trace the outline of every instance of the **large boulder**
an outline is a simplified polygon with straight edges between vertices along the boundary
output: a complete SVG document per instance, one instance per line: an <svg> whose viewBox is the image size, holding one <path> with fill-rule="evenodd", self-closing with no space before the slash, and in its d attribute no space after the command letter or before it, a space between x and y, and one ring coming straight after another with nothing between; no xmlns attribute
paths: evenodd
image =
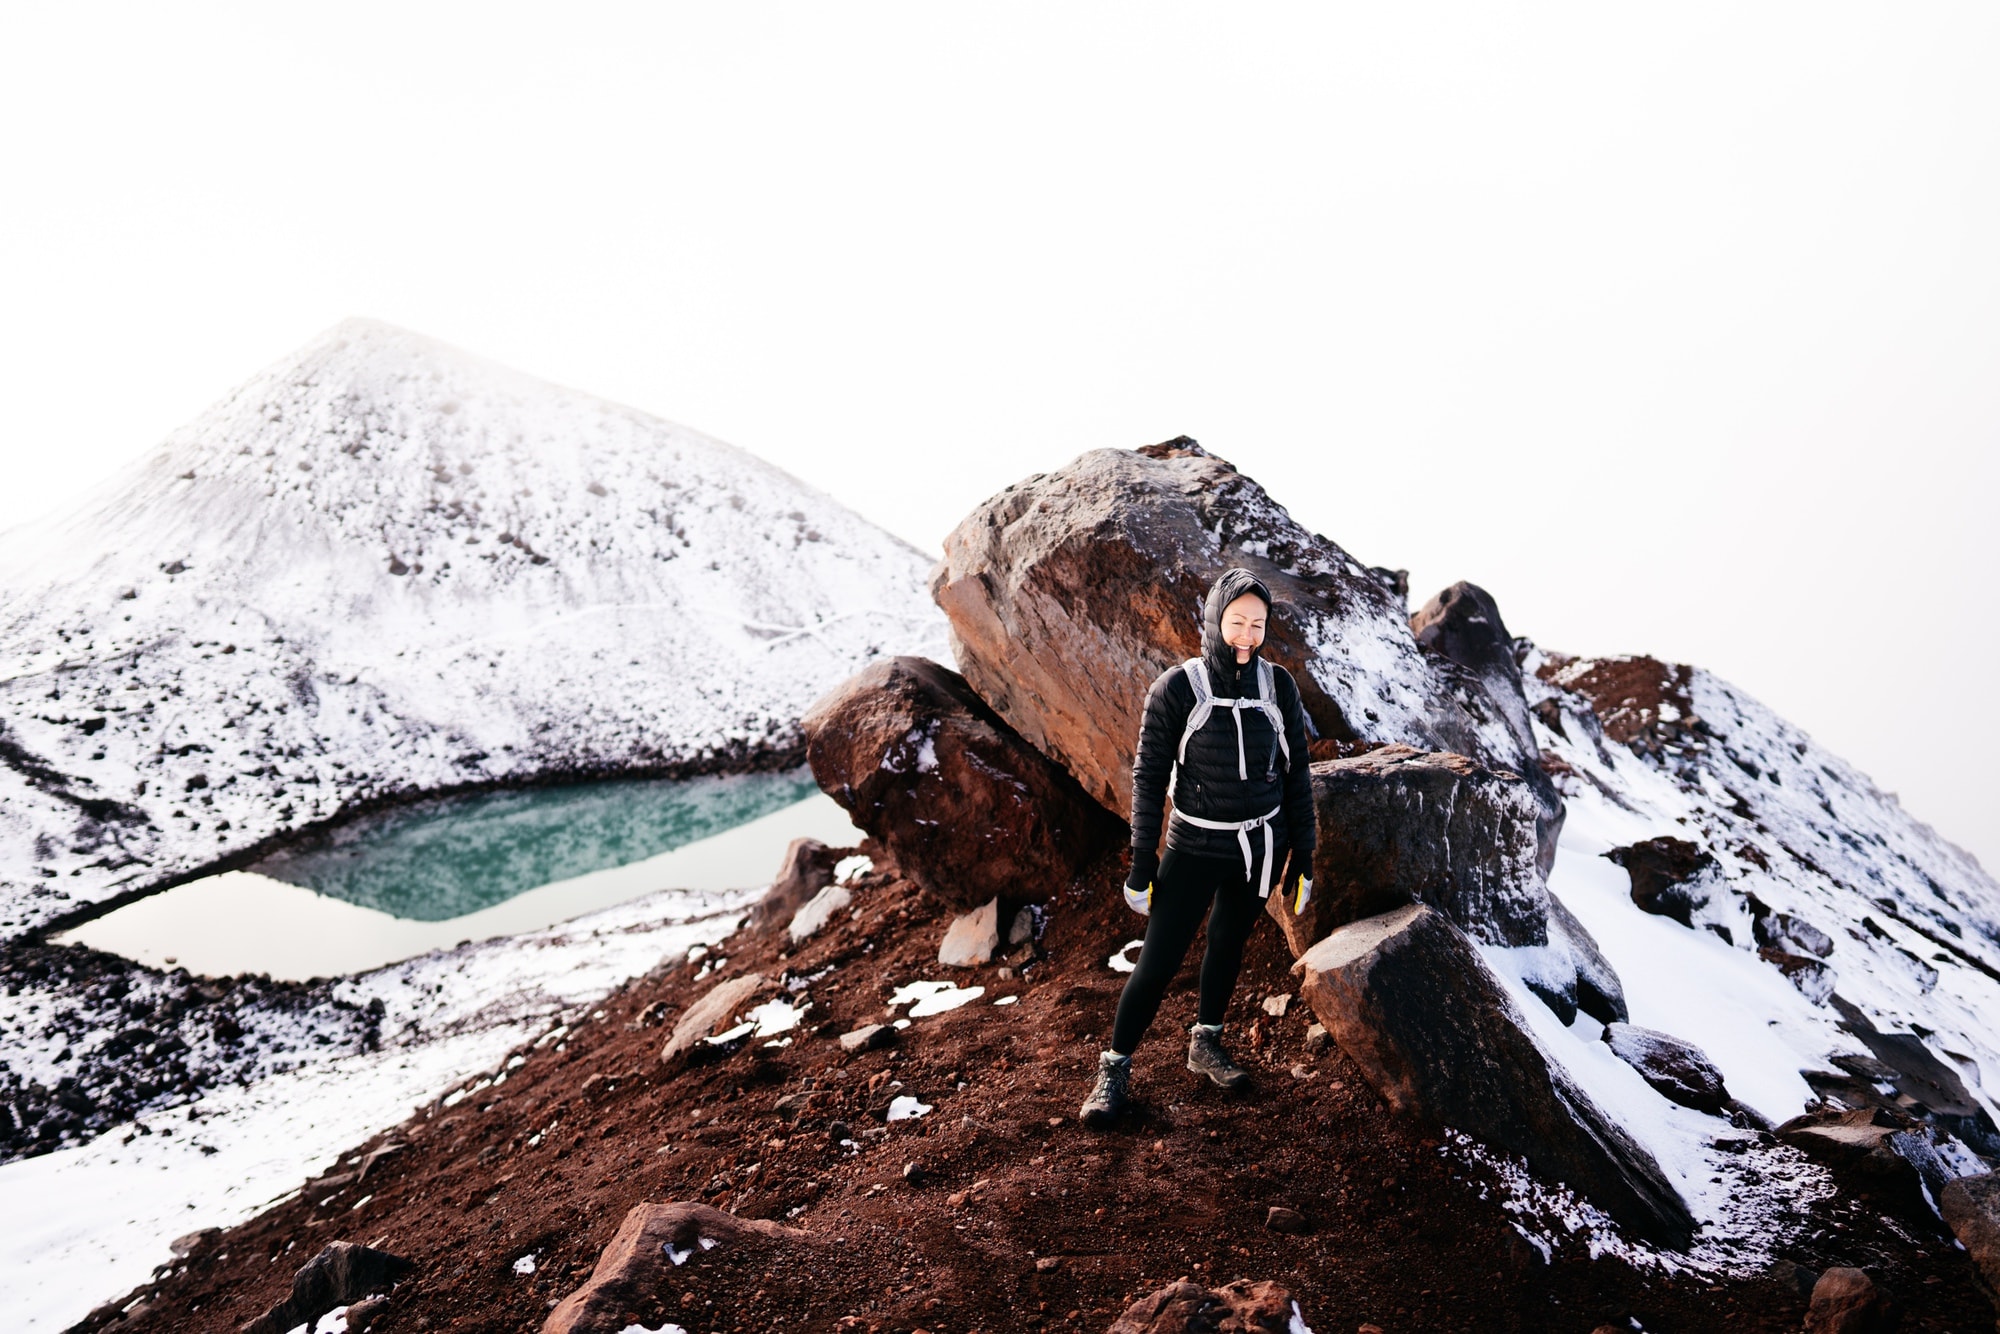
<svg viewBox="0 0 2000 1334"><path fill-rule="evenodd" d="M668 1062L718 1031L733 1026L739 1013L748 1008L750 1001L771 987L763 976L751 973L718 982L684 1013L663 1048L662 1059Z"/></svg>
<svg viewBox="0 0 2000 1334"><path fill-rule="evenodd" d="M1940 1193L1939 1204L1942 1217L1966 1251L1990 1291L2000 1295L2000 1175L1988 1173L1958 1179L1946 1185Z"/></svg>
<svg viewBox="0 0 2000 1334"><path fill-rule="evenodd" d="M1861 1269L1835 1266L1826 1270L1815 1283L1803 1327L1805 1334L1892 1334L1899 1324L1900 1308L1891 1295L1867 1273Z"/></svg>
<svg viewBox="0 0 2000 1334"><path fill-rule="evenodd" d="M325 1314L372 1294L383 1294L412 1271L415 1265L403 1257L346 1241L330 1242L295 1273L290 1297L240 1327L241 1334L282 1334L301 1324L313 1329Z"/></svg>
<svg viewBox="0 0 2000 1334"><path fill-rule="evenodd" d="M1058 471L1029 477L987 500L948 535L930 587L949 620L953 653L967 681L1028 741L1063 764L1096 800L1129 819L1132 760L1147 688L1161 672L1198 652L1200 611L1207 586L1228 566L1246 567L1266 583L1276 597L1264 653L1293 672L1316 736L1341 745L1390 742L1463 754L1492 766L1528 773L1540 760L1497 706L1468 711L1460 673L1445 673L1416 643L1394 578L1361 565L1333 542L1300 526L1259 485L1185 437L1141 450L1092 450Z"/></svg>
<svg viewBox="0 0 2000 1334"><path fill-rule="evenodd" d="M1238 1280L1216 1290L1183 1280L1159 1289L1129 1306L1109 1328L1106 1334L1285 1334L1305 1327L1290 1292L1274 1282Z"/></svg>
<svg viewBox="0 0 2000 1334"><path fill-rule="evenodd" d="M1699 1047L1666 1033L1625 1023L1608 1023L1602 1038L1616 1056L1635 1069L1649 1085L1671 1101L1705 1112L1719 1113L1731 1102L1722 1074Z"/></svg>
<svg viewBox="0 0 2000 1334"><path fill-rule="evenodd" d="M1496 1148L1523 1156L1539 1175L1566 1183L1639 1237L1677 1250L1687 1246L1697 1226L1685 1204L1649 1153L1601 1110L1537 1044L1521 1015L1465 935L1439 911L1417 903L1342 927L1318 943L1294 967L1304 975L1303 993L1317 1017L1391 1108L1455 1127Z"/></svg>
<svg viewBox="0 0 2000 1334"><path fill-rule="evenodd" d="M925 659L899 656L875 663L818 701L803 720L809 761L819 785L868 833L885 845L904 876L959 912L970 911L997 897L1013 903L1047 900L1125 844L1123 825L1087 795L1067 772L1019 736L958 674Z"/></svg>
<svg viewBox="0 0 2000 1334"><path fill-rule="evenodd" d="M1461 581L1441 591L1410 617L1411 630L1419 646L1456 670L1459 704L1474 717L1494 709L1513 733L1523 756L1539 753L1520 663L1494 597L1480 587ZM1535 793L1538 806L1538 850L1544 874L1551 868L1564 813L1560 796L1539 763L1524 767L1519 773Z"/></svg>
<svg viewBox="0 0 2000 1334"><path fill-rule="evenodd" d="M1567 1020L1580 1008L1607 1023L1628 1016L1619 979L1582 926L1553 900L1538 857L1539 803L1530 784L1509 771L1490 768L1461 755L1390 745L1350 758L1315 763L1311 768L1318 837L1313 870L1316 890L1304 913L1295 915L1283 896L1273 894L1266 904L1296 956L1342 925L1414 902L1426 902L1482 944L1536 948L1530 986Z"/></svg>
<svg viewBox="0 0 2000 1334"><path fill-rule="evenodd" d="M700 1203L640 1204L629 1211L584 1286L557 1304L542 1327L543 1334L616 1334L632 1326L631 1313L680 1311L678 1296L668 1302L677 1269L690 1263L769 1266L774 1254L786 1248L811 1244L808 1234L765 1220L740 1218Z"/></svg>

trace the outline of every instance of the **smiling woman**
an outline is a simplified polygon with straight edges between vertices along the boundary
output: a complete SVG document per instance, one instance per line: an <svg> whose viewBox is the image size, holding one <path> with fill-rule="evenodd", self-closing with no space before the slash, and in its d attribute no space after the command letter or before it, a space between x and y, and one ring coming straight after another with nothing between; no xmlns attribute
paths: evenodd
<svg viewBox="0 0 2000 1334"><path fill-rule="evenodd" d="M61 937L158 967L182 967L201 976L257 972L288 980L353 973L456 944L533 930L668 888L696 893L756 886L774 874L790 839L807 835L837 844L859 840L843 812L801 771L676 781L613 782L488 793L430 801L361 818L240 871L206 877L136 902Z"/></svg>

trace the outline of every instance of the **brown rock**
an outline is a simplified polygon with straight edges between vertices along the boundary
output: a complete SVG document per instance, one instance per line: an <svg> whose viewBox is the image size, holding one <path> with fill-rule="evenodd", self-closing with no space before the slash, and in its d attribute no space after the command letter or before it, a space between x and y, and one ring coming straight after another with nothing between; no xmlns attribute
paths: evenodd
<svg viewBox="0 0 2000 1334"><path fill-rule="evenodd" d="M997 897L1012 903L1046 900L1096 864L1105 875L1117 875L1108 860L1125 841L1125 830L1057 765L1022 739L956 673L921 658L898 657L873 664L816 703L803 721L809 762L820 785L865 830L884 844L905 876L956 910L969 911Z"/></svg>
<svg viewBox="0 0 2000 1334"><path fill-rule="evenodd" d="M631 1209L600 1256L588 1282L557 1305L542 1327L543 1334L616 1334L630 1324L626 1313L668 1303L675 1273L684 1265L715 1262L740 1263L750 1256L754 1263L767 1264L776 1249L811 1243L808 1234L766 1220L743 1219L696 1202L642 1204Z"/></svg>
<svg viewBox="0 0 2000 1334"><path fill-rule="evenodd" d="M1310 1230L1310 1225L1304 1214L1295 1209L1283 1206L1271 1206L1267 1211L1265 1226L1270 1231L1286 1234L1302 1234Z"/></svg>
<svg viewBox="0 0 2000 1334"><path fill-rule="evenodd" d="M415 1267L409 1260L389 1253L338 1240L327 1245L295 1273L290 1298L241 1326L241 1334L283 1334L301 1323L311 1327L330 1311L372 1294L383 1294Z"/></svg>
<svg viewBox="0 0 2000 1334"><path fill-rule="evenodd" d="M2000 1293L2000 1175L1986 1174L1951 1181L1940 1192L1939 1203L1944 1220L1966 1251L1991 1292Z"/></svg>
<svg viewBox="0 0 2000 1334"><path fill-rule="evenodd" d="M1303 993L1320 1021L1390 1108L1456 1127L1492 1146L1522 1155L1539 1175L1567 1183L1635 1234L1675 1250L1687 1246L1696 1227L1693 1218L1652 1157L1544 1055L1506 994L1464 935L1440 913L1419 903L1342 927L1314 946L1294 968L1304 973Z"/></svg>
<svg viewBox="0 0 2000 1334"><path fill-rule="evenodd" d="M767 984L763 976L752 973L717 983L684 1014L663 1048L662 1060L670 1060L717 1031L730 1027L735 1017Z"/></svg>
<svg viewBox="0 0 2000 1334"><path fill-rule="evenodd" d="M1888 1334L1896 1328L1901 1312L1891 1296L1862 1270L1835 1266L1825 1271L1814 1286L1804 1326L1805 1334Z"/></svg>
<svg viewBox="0 0 2000 1334"><path fill-rule="evenodd" d="M1832 1169L1837 1179L1851 1192L1865 1192L1908 1213L1929 1213L1923 1202L1918 1168L1902 1150L1898 1139L1914 1140L1894 1115L1876 1108L1846 1111L1810 1113L1784 1122L1776 1131L1779 1138Z"/></svg>
<svg viewBox="0 0 2000 1334"><path fill-rule="evenodd" d="M1606 852L1604 856L1629 872L1632 902L1648 913L1666 916L1685 926L1692 926L1692 914L1707 904L1710 886L1720 872L1714 857L1692 842L1667 835Z"/></svg>
<svg viewBox="0 0 2000 1334"><path fill-rule="evenodd" d="M1132 757L1147 689L1158 674L1199 652L1199 611L1209 584L1229 565L1251 569L1277 597L1263 654L1292 672L1317 736L1339 744L1396 741L1426 750L1448 750L1521 773L1537 763L1496 707L1477 718L1461 702L1458 676L1449 678L1415 643L1402 596L1387 578L1360 565L1334 543L1301 527L1254 482L1186 437L1140 450L1095 449L1053 473L1035 475L990 498L948 535L930 587L949 620L954 657L967 680L1026 740L1062 763L1097 801L1129 819Z"/></svg>
<svg viewBox="0 0 2000 1334"><path fill-rule="evenodd" d="M1133 1303L1109 1328L1106 1334L1285 1334L1291 1327L1296 1304L1288 1290L1270 1281L1238 1280L1216 1290L1185 1281L1169 1285Z"/></svg>
<svg viewBox="0 0 2000 1334"><path fill-rule="evenodd" d="M834 867L843 859L858 852L854 847L832 847L817 839L800 836L789 844L775 880L751 913L750 924L756 926L789 922L795 912L821 890L834 882Z"/></svg>

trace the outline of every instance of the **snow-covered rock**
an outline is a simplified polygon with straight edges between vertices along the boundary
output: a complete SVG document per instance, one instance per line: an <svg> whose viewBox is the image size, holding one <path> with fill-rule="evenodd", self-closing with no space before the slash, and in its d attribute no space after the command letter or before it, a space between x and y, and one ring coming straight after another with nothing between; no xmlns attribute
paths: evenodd
<svg viewBox="0 0 2000 1334"><path fill-rule="evenodd" d="M510 371L393 327L350 320L255 377L69 515L0 536L0 937L12 936L233 856L367 801L446 788L588 772L720 770L799 753L797 719L816 697L879 655L942 652L944 623L926 595L927 557L814 489L742 451L663 421Z"/></svg>

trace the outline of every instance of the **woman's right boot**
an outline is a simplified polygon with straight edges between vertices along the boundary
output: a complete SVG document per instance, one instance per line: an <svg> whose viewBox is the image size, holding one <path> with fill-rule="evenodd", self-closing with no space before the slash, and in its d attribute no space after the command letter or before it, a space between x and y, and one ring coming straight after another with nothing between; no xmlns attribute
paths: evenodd
<svg viewBox="0 0 2000 1334"><path fill-rule="evenodd" d="M1126 1104L1130 1072L1130 1057L1121 1057L1110 1051L1101 1052L1096 1084L1082 1106L1079 1116L1084 1125L1095 1128L1110 1126L1122 1112Z"/></svg>

